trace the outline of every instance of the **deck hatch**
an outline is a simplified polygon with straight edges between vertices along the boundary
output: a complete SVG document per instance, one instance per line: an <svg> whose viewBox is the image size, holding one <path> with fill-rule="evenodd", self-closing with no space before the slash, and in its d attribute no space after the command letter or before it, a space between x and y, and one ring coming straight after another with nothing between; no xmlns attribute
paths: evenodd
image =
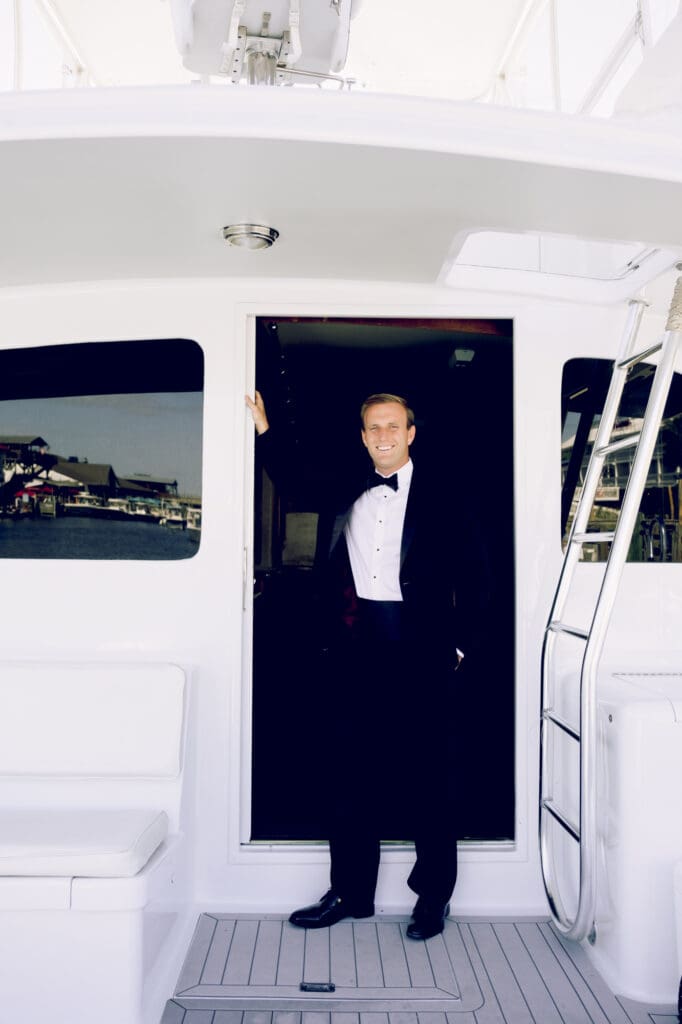
<svg viewBox="0 0 682 1024"><path fill-rule="evenodd" d="M356 1012L419 1011L441 1012L471 1010L481 1005L482 996L456 924L449 922L443 935L422 943L406 939L407 920L403 917L385 917L341 922L333 928L307 931L291 926L286 919L204 914L200 919L174 996L186 1007L199 1008L203 1005L237 1010L348 1011Z"/></svg>

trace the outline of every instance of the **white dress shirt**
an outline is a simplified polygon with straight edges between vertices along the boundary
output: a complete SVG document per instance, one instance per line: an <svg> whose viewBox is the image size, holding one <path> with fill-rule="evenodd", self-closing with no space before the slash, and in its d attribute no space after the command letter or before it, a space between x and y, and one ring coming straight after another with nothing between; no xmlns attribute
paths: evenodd
<svg viewBox="0 0 682 1024"><path fill-rule="evenodd" d="M403 601L399 580L401 544L405 514L413 468L413 462L409 461L397 471L398 481L397 492L387 486L375 486L367 490L355 501L344 530L357 597L370 600Z"/></svg>

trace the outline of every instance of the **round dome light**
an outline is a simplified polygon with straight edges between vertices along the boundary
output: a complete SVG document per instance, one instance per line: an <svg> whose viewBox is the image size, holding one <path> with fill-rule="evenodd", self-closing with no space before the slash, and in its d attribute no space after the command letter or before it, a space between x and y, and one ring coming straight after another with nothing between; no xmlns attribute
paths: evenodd
<svg viewBox="0 0 682 1024"><path fill-rule="evenodd" d="M252 250L261 250L270 248L279 236L279 232L273 228L262 225L245 223L241 224L229 225L223 228L223 237L231 246Z"/></svg>

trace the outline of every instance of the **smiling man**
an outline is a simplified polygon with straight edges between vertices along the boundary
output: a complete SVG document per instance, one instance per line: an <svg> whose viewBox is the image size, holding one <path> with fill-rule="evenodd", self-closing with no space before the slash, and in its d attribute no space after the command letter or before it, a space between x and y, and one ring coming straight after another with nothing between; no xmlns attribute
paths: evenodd
<svg viewBox="0 0 682 1024"><path fill-rule="evenodd" d="M316 903L293 912L289 921L302 928L324 928L346 918L373 915L382 839L414 839L417 858L407 882L418 897L406 935L425 940L443 930L457 874L456 751L452 725L456 713L455 688L471 655L478 646L488 594L485 560L475 530L461 521L456 483L451 474L440 472L437 479L415 467L409 455L416 431L413 413L404 397L383 393L370 395L361 406L361 438L373 464L368 478L339 481L337 493L319 496L334 523L331 548L322 558L329 641L326 674L320 681L328 693L329 720L319 724L328 740L329 837L331 861L331 889ZM262 397L256 392L255 401L247 397L267 469L280 482L286 475L288 462L268 421ZM305 749L306 736L291 738Z"/></svg>
<svg viewBox="0 0 682 1024"><path fill-rule="evenodd" d="M373 395L366 400L361 409L362 431L362 438L372 460L376 471L385 476L392 474L409 461L409 448L415 437L414 415L404 400L396 396L382 395Z"/></svg>

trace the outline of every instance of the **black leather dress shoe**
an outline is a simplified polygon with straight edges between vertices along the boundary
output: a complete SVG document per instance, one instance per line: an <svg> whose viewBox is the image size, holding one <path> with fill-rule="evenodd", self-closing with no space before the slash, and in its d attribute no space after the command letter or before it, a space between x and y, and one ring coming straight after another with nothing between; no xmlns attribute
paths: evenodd
<svg viewBox="0 0 682 1024"><path fill-rule="evenodd" d="M444 929L445 920L450 911L450 904L432 904L419 897L413 911L412 919L407 929L407 937L416 940L425 940L441 933Z"/></svg>
<svg viewBox="0 0 682 1024"><path fill-rule="evenodd" d="M374 907L372 903L359 906L350 903L330 890L317 903L294 911L289 918L289 922L299 927L312 929L328 927L347 917L365 917L372 916L374 912Z"/></svg>

